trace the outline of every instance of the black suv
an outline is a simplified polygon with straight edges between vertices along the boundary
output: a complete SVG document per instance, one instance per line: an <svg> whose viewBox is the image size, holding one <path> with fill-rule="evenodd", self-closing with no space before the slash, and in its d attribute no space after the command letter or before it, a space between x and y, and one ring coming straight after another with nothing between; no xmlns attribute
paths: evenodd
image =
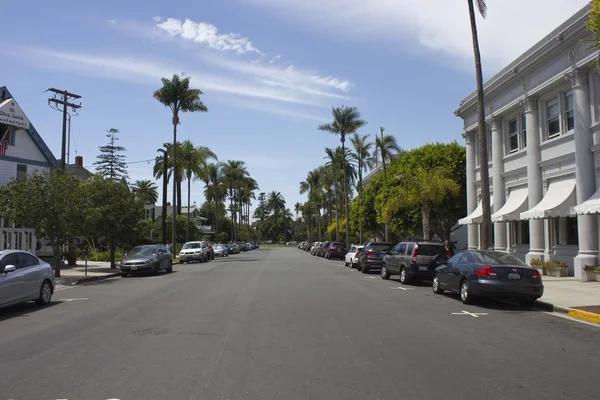
<svg viewBox="0 0 600 400"><path fill-rule="evenodd" d="M384 264L384 256L388 254L392 249L394 245L392 243L378 242L369 242L364 247L359 256L358 265L358 270L365 274L369 273L372 270L381 269Z"/></svg>
<svg viewBox="0 0 600 400"><path fill-rule="evenodd" d="M447 254L443 243L422 241L422 242L415 241L415 242L399 242L384 259L384 265L381 271L381 275L382 279L389 279L390 275L400 275L400 281L403 285L407 283L412 279L418 280L421 279L432 279L434 270L447 261Z"/></svg>

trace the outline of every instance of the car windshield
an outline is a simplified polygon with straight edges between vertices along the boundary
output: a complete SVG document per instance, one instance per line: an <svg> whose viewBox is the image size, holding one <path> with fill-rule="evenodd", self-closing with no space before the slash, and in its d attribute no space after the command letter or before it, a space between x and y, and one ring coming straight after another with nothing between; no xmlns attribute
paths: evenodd
<svg viewBox="0 0 600 400"><path fill-rule="evenodd" d="M518 258L512 255L500 252L472 252L471 255L476 261L478 263L492 265L507 265L525 267L529 266L524 262Z"/></svg>
<svg viewBox="0 0 600 400"><path fill-rule="evenodd" d="M369 247L370 249L375 251L378 252L389 251L394 247L392 244L388 244L381 243L377 244L371 244Z"/></svg>
<svg viewBox="0 0 600 400"><path fill-rule="evenodd" d="M183 249L190 249L201 248L201 243L196 242L194 243L185 243L183 247Z"/></svg>
<svg viewBox="0 0 600 400"><path fill-rule="evenodd" d="M335 242L337 243L332 243L331 246L341 247L345 247L345 244L341 243L339 243Z"/></svg>
<svg viewBox="0 0 600 400"><path fill-rule="evenodd" d="M128 255L133 256L149 256L154 254L158 251L156 246L138 246L131 249L131 250L128 254Z"/></svg>

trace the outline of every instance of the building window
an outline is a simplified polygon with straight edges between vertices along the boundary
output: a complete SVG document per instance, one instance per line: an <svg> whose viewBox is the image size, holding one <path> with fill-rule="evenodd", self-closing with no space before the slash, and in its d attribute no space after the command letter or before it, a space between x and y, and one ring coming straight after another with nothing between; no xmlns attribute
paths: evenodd
<svg viewBox="0 0 600 400"><path fill-rule="evenodd" d="M17 164L16 169L16 178L19 179L23 177L27 176L27 165L23 164Z"/></svg>
<svg viewBox="0 0 600 400"><path fill-rule="evenodd" d="M519 150L519 139L518 124L517 119L509 120L508 127L509 149L510 154Z"/></svg>
<svg viewBox="0 0 600 400"><path fill-rule="evenodd" d="M574 104L573 93L574 92L570 91L565 93L565 110L564 115L565 127L565 131L568 132L574 129L574 122L575 124L574 117Z"/></svg>
<svg viewBox="0 0 600 400"><path fill-rule="evenodd" d="M578 221L576 217L569 217L565 219L567 220L566 224L566 239L567 245L578 245Z"/></svg>
<svg viewBox="0 0 600 400"><path fill-rule="evenodd" d="M517 221L515 222L516 226L516 243L518 244L522 244L526 245L530 244L530 240L529 223L528 221Z"/></svg>
<svg viewBox="0 0 600 400"><path fill-rule="evenodd" d="M547 124L548 138L554 137L560 134L560 130L559 105L558 99L554 99L547 102Z"/></svg>
<svg viewBox="0 0 600 400"><path fill-rule="evenodd" d="M11 146L15 146L15 127L10 125L0 124L0 141L7 140L8 140L8 144Z"/></svg>
<svg viewBox="0 0 600 400"><path fill-rule="evenodd" d="M524 114L522 115L521 116L521 138L522 148L526 148L527 146L527 141L526 122L526 115Z"/></svg>

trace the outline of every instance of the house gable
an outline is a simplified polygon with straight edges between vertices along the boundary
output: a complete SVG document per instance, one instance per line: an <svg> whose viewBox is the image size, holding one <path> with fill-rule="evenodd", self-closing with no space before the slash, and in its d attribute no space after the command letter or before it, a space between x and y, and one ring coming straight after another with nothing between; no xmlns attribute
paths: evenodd
<svg viewBox="0 0 600 400"><path fill-rule="evenodd" d="M52 153L31 122L21 127L17 125L15 135L15 146L9 146L6 156L0 156L1 160L11 161L20 163L50 167L57 167L57 161ZM5 86L0 87L0 104L8 99L12 99L16 101Z"/></svg>

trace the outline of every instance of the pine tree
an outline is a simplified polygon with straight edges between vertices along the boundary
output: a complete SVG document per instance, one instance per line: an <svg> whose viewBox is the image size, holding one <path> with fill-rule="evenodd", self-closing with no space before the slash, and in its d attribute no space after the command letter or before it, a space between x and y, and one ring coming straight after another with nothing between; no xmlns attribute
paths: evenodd
<svg viewBox="0 0 600 400"><path fill-rule="evenodd" d="M127 169L124 152L126 151L126 147L115 145L118 139L117 135L120 130L112 128L107 131L106 137L109 139L109 144L99 147L100 153L97 157L98 161L93 164L96 166L96 172L100 174L103 178L117 181L128 178Z"/></svg>

